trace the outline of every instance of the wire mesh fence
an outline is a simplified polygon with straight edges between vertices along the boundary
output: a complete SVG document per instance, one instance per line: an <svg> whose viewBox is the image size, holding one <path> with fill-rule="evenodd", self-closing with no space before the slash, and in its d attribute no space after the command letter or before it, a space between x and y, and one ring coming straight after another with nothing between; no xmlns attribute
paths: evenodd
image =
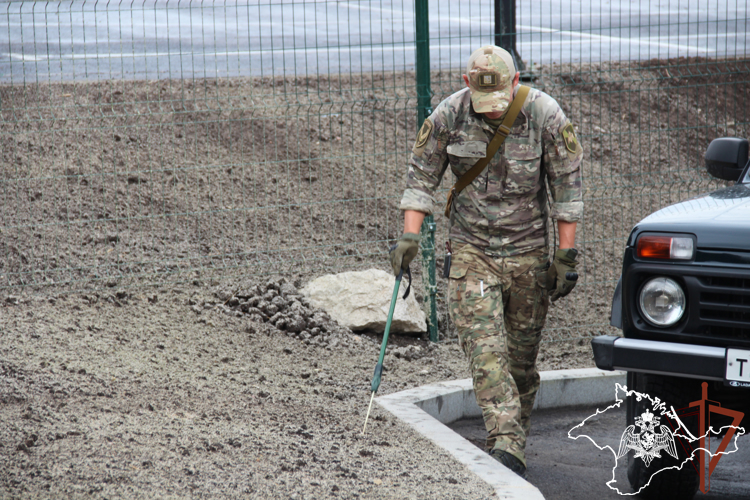
<svg viewBox="0 0 750 500"><path fill-rule="evenodd" d="M591 3L546 1L515 5L514 26L495 22L509 1L386 1L140 2L8 2L0 6L0 132L1 150L0 290L8 293L49 288L59 291L158 284L191 279L286 273L307 277L325 271L385 266L388 244L402 231L398 204L404 185L405 165L420 122L417 71L425 66L431 107L463 86L461 75L470 51L496 40L499 27L512 36L529 84L554 96L575 125L584 150L585 217L577 231L583 274L574 294L551 309L546 330L548 340L578 338L607 332L610 299L619 274L624 241L633 225L651 211L720 186L703 172L702 155L711 138L724 135L748 136L747 2L692 1ZM443 300L445 281L436 280L441 335L451 335ZM437 266L441 265L447 222L435 213ZM416 57L420 24L429 46L428 60Z"/></svg>

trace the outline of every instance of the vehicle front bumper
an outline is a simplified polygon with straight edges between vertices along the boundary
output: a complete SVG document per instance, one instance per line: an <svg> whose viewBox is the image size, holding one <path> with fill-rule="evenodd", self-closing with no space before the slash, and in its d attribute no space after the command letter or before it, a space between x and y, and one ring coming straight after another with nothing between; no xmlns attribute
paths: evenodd
<svg viewBox="0 0 750 500"><path fill-rule="evenodd" d="M600 336L592 339L592 347L597 367L603 370L621 370L701 379L723 381L725 377L726 349L718 347L624 338L612 336Z"/></svg>

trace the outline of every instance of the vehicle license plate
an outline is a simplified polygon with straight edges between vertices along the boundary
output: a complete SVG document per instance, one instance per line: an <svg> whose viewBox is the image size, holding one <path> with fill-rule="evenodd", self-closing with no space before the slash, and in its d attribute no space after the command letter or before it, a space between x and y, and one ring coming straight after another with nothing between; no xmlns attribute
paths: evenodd
<svg viewBox="0 0 750 500"><path fill-rule="evenodd" d="M750 351L746 350L731 348L727 348L726 361L726 367L725 378L728 385L743 387L750 387Z"/></svg>

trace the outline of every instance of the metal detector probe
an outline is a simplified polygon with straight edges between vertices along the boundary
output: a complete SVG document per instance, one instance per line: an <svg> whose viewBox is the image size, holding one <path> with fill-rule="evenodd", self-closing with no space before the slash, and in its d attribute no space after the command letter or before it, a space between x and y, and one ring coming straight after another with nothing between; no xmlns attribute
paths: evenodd
<svg viewBox="0 0 750 500"><path fill-rule="evenodd" d="M400 286L404 271L402 268L396 278L388 315L381 346L379 358L375 368L371 384L371 389L372 393L362 433L364 435L371 410L374 397L380 385L383 368L383 363L390 329ZM407 274L409 278L409 284L405 293L403 299L407 298L410 292L411 282L411 276L410 269L407 267Z"/></svg>

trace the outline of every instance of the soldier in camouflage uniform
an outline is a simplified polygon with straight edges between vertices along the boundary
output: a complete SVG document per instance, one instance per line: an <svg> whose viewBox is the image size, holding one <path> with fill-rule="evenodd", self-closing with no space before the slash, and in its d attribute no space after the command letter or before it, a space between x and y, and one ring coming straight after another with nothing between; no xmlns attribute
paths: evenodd
<svg viewBox="0 0 750 500"><path fill-rule="evenodd" d="M450 237L453 252L449 288L449 311L458 331L460 345L469 359L477 402L482 409L488 435L486 444L491 455L525 478L525 442L530 429L530 414L539 384L536 359L549 301L567 295L576 283L575 229L583 210L581 183L582 148L575 137L574 129L555 100L539 90L531 89L508 137L486 167L452 202ZM419 229L425 215L433 212L436 202L434 196L448 165L458 179L486 154L487 146L504 117L517 90L519 77L509 53L496 46L485 46L474 52L467 65L466 88L442 101L420 129L410 161L407 184L400 207L405 213L405 232L389 255L395 274L406 268L418 251ZM549 263L547 221L549 216L557 221L561 241L552 263ZM490 74L486 81L495 86L480 85L479 77ZM552 202L548 204L545 182L551 192Z"/></svg>

